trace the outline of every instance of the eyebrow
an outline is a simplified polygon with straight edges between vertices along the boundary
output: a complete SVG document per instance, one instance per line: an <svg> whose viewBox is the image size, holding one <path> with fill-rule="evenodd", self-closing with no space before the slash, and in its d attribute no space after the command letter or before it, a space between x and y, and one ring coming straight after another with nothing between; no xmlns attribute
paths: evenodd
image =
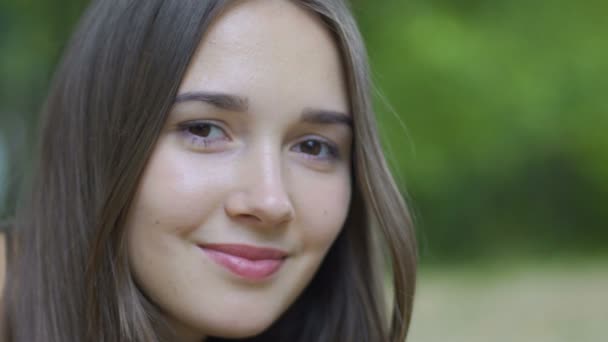
<svg viewBox="0 0 608 342"><path fill-rule="evenodd" d="M337 111L310 108L306 108L303 112L301 118L302 122L317 124L341 124L346 125L352 128L353 125L353 121L351 117L345 113Z"/></svg>
<svg viewBox="0 0 608 342"><path fill-rule="evenodd" d="M208 92L185 92L187 93L178 94L175 99L175 103L194 101L198 101L210 104L221 109L232 111L243 112L247 111L248 107L248 102L247 98L229 94Z"/></svg>
<svg viewBox="0 0 608 342"><path fill-rule="evenodd" d="M220 109L239 112L246 112L248 109L248 99L237 95L211 92L187 92L177 95L174 102L177 103L193 101L198 101L210 104ZM337 111L313 108L306 108L302 111L301 122L316 124L342 124L352 128L353 124L352 118L345 113Z"/></svg>

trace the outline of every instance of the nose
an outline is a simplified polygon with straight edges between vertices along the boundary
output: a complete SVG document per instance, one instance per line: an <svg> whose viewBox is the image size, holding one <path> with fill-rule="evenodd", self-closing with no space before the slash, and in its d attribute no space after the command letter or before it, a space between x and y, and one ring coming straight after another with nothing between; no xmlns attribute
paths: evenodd
<svg viewBox="0 0 608 342"><path fill-rule="evenodd" d="M225 208L226 214L234 219L246 221L250 224L260 227L270 228L279 227L294 219L295 213L291 199L284 182L284 175L280 153L273 152L268 149L243 160L240 166L239 179L235 181L237 185L226 201Z"/></svg>

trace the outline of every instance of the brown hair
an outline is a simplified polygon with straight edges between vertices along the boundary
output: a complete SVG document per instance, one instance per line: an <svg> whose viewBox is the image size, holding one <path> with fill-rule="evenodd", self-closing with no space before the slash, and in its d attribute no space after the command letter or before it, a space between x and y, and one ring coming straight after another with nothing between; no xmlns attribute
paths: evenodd
<svg viewBox="0 0 608 342"><path fill-rule="evenodd" d="M93 1L84 15L57 70L43 113L36 173L27 196L20 207L10 238L8 274L3 309L6 341L171 341L171 334L157 306L146 298L133 281L127 259L124 222L146 163L173 102L185 70L207 27L228 1L179 0L113 1ZM345 225L314 278L294 304L268 329L260 335L241 341L404 341L411 317L416 271L416 249L411 220L404 202L387 167L378 138L372 106L367 59L361 36L346 5L340 0L305 0L297 3L315 12L324 20L335 37L342 54L354 119L353 173L353 198ZM386 260L392 277L392 299L386 296L385 278ZM218 337L207 341L222 341Z"/></svg>

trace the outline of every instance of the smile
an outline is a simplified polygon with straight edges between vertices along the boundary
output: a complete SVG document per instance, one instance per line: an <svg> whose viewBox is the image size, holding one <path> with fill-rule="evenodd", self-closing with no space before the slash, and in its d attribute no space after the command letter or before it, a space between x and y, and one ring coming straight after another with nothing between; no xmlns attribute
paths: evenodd
<svg viewBox="0 0 608 342"><path fill-rule="evenodd" d="M199 246L212 260L229 271L238 276L250 280L263 280L271 276L279 270L288 254L278 249L260 248L246 245L226 244L207 244Z"/></svg>

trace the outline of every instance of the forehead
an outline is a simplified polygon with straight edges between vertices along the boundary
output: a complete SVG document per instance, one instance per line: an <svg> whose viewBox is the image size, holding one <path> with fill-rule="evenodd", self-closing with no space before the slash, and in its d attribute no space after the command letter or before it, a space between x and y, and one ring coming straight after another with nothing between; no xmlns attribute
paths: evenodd
<svg viewBox="0 0 608 342"><path fill-rule="evenodd" d="M211 24L193 58L181 86L180 92L199 91L213 91L233 93L249 97L251 106L273 104L282 105L288 99L291 104L300 106L323 105L329 109L348 111L348 102L340 53L329 29L316 14L285 0L251 0L239 2L230 7Z"/></svg>

